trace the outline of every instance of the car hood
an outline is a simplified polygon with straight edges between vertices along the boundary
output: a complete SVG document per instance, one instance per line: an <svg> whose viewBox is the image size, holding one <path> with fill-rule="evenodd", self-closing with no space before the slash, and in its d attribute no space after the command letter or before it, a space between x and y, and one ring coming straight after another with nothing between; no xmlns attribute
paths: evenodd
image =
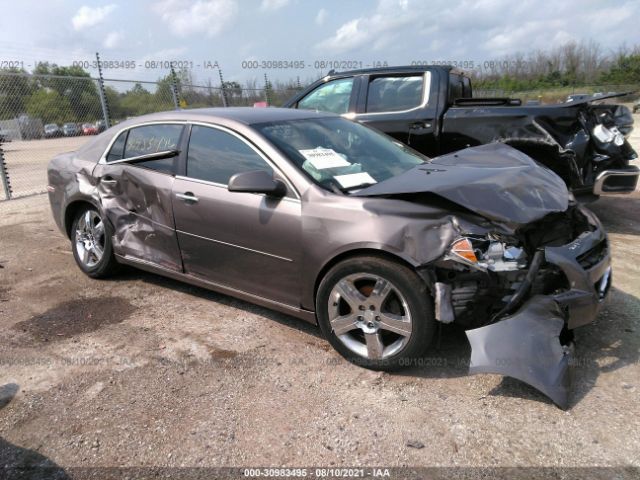
<svg viewBox="0 0 640 480"><path fill-rule="evenodd" d="M458 152L435 158L430 162L419 165L402 174L358 191L356 196L388 196L419 193L431 193L444 198L491 220L509 224L526 224L539 219L550 213L565 211L568 207L570 195L563 180L550 170L539 165L525 154L504 144L495 143L466 149Z"/></svg>

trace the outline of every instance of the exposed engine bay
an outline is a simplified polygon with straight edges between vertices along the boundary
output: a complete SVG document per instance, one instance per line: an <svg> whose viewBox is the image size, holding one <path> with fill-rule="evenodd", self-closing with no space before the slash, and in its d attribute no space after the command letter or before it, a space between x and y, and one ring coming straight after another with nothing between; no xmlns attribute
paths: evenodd
<svg viewBox="0 0 640 480"><path fill-rule="evenodd" d="M606 296L611 283L611 271L607 239L600 231L588 210L574 204L563 213L550 213L539 220L520 227L511 234L464 235L455 240L447 252L431 266L436 319L443 323L456 323L465 328L472 348L470 373L501 373L520 379L540 390L564 409L568 404L569 380L569 357L573 351L573 329L591 321L599 311L599 306Z"/></svg>
<svg viewBox="0 0 640 480"><path fill-rule="evenodd" d="M542 260L540 249L546 247L556 247L568 244L584 233L594 229L577 207L571 207L566 212L549 214L537 222L524 226L511 235L492 233L487 236L465 236L455 241L446 255L434 264L437 303L435 316L444 323L456 322L467 328L474 328L491 323L514 309L525 300L525 296L558 294L569 289L568 279L559 267Z"/></svg>

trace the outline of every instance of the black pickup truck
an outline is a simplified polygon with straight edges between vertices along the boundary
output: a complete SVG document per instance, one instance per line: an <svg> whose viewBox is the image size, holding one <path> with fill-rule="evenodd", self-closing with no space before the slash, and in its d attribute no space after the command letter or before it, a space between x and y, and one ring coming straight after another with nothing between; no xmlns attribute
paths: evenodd
<svg viewBox="0 0 640 480"><path fill-rule="evenodd" d="M331 72L285 103L285 107L322 110L340 114L378 129L431 157L486 143L502 142L524 152L562 177L575 194L629 193L635 190L640 170L629 163L638 157L624 136L630 132L633 120L627 108L601 102L621 94L592 97L551 105L522 105L521 100L508 98L473 98L470 78L460 71L446 66L409 66L339 72Z"/></svg>

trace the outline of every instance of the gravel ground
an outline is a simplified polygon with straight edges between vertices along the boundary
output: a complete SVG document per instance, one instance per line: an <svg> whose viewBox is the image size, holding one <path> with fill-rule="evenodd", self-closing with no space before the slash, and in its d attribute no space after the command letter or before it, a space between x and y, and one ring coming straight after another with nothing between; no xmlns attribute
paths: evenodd
<svg viewBox="0 0 640 480"><path fill-rule="evenodd" d="M496 375L466 376L470 351L464 333L452 327L443 329L440 347L433 346L422 367L392 374L370 372L343 361L320 336L319 329L292 318L232 298L131 269L111 281L90 280L75 266L69 244L56 229L44 194L0 204L0 464L27 459L57 464L63 468L129 466L207 467L224 466L360 466L579 467L591 466L640 467L640 250L640 192L630 196L603 198L591 206L610 231L614 258L614 281L610 301L596 323L578 330L573 395L570 408L563 412L535 390L519 382ZM637 471L623 471L618 478L636 478Z"/></svg>

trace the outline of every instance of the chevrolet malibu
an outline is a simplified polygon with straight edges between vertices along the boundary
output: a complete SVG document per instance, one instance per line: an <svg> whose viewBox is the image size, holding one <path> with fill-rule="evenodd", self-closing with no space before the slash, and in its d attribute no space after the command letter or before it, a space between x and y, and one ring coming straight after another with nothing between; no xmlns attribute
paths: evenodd
<svg viewBox="0 0 640 480"><path fill-rule="evenodd" d="M568 405L570 361L573 349L572 330L594 320L612 282L607 237L595 215L575 202L561 178L505 144L489 144L430 159L370 128L330 114L286 109L229 108L166 112L135 118L110 128L77 151L56 156L48 165L49 195L55 221L71 242L75 260L82 271L93 278L108 277L124 264L244 299L318 324L331 345L346 359L368 368L388 370L416 363L427 351L438 325L455 322L465 328L471 345L470 373L491 372L514 377L541 390L562 408Z"/></svg>

